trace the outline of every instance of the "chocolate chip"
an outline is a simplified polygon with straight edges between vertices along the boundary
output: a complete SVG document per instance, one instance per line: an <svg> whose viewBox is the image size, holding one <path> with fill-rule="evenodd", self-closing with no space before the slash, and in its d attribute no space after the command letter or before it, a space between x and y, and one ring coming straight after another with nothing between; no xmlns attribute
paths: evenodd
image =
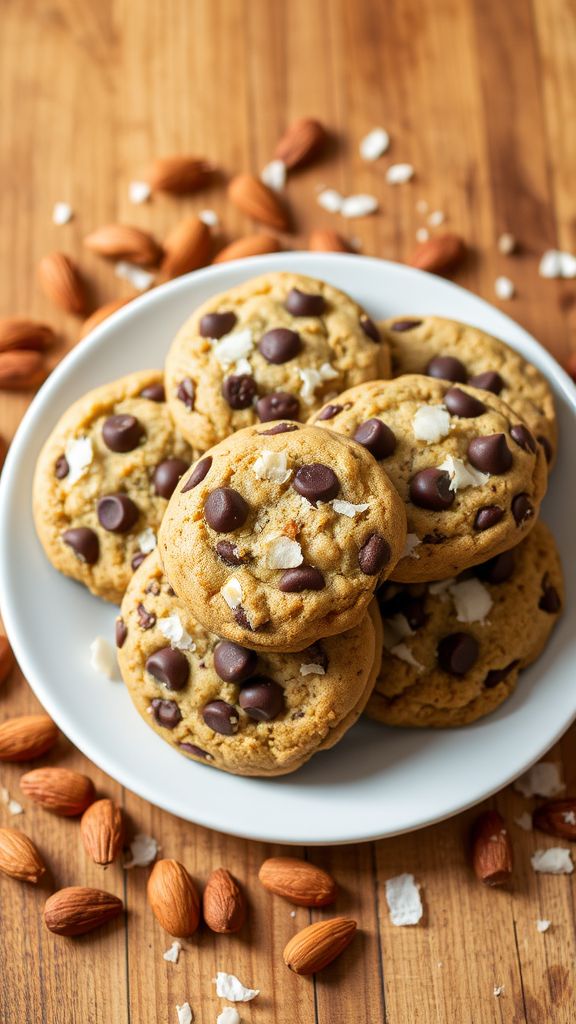
<svg viewBox="0 0 576 1024"><path fill-rule="evenodd" d="M534 515L534 508L527 494L525 493L521 493L512 500L511 508L513 516L517 525L521 525L525 521Z"/></svg>
<svg viewBox="0 0 576 1024"><path fill-rule="evenodd" d="M310 566L303 565L284 571L281 577L278 584L280 591L287 593L297 593L307 590L319 591L325 587L325 580L323 574L317 569Z"/></svg>
<svg viewBox="0 0 576 1024"><path fill-rule="evenodd" d="M70 547L81 561L89 565L95 564L99 557L99 539L95 531L87 527L78 527L66 530L62 535L62 540Z"/></svg>
<svg viewBox="0 0 576 1024"><path fill-rule="evenodd" d="M165 400L165 390L164 385L160 383L157 383L146 386L140 393L140 397L142 397L157 403L163 403Z"/></svg>
<svg viewBox="0 0 576 1024"><path fill-rule="evenodd" d="M247 408L251 406L257 390L254 378L249 374L241 374L239 375L232 375L224 379L221 390L223 396L228 404L232 409L239 410Z"/></svg>
<svg viewBox="0 0 576 1024"><path fill-rule="evenodd" d="M274 392L258 399L256 406L257 414L261 422L267 422L272 420L281 419L296 420L299 415L299 401L295 396L284 392Z"/></svg>
<svg viewBox="0 0 576 1024"><path fill-rule="evenodd" d="M561 607L561 601L558 592L554 586L545 582L543 586L543 590L542 595L539 601L538 607L542 610L550 614L555 614L559 612Z"/></svg>
<svg viewBox="0 0 576 1024"><path fill-rule="evenodd" d="M321 643L318 641L302 651L300 655L304 664L313 664L321 666L326 672L329 662L328 656Z"/></svg>
<svg viewBox="0 0 576 1024"><path fill-rule="evenodd" d="M380 335L376 325L369 317L365 316L360 318L360 326L368 338L375 343L380 343Z"/></svg>
<svg viewBox="0 0 576 1024"><path fill-rule="evenodd" d="M537 439L539 443L543 448L547 464L550 464L552 460L553 452L550 442L546 437L542 435L538 435Z"/></svg>
<svg viewBox="0 0 576 1024"><path fill-rule="evenodd" d="M131 561L131 568L134 573L149 555L144 552L138 551L134 556Z"/></svg>
<svg viewBox="0 0 576 1024"><path fill-rule="evenodd" d="M530 431L524 426L520 424L516 424L510 429L510 434L514 441L525 451L535 453L536 451L536 443Z"/></svg>
<svg viewBox="0 0 576 1024"><path fill-rule="evenodd" d="M189 378L184 378L179 384L176 393L177 397L185 406L190 412L194 408L195 388L193 381Z"/></svg>
<svg viewBox="0 0 576 1024"><path fill-rule="evenodd" d="M510 469L513 460L511 452L506 442L506 438L503 433L474 437L469 443L467 453L470 462L475 468L492 475L500 475Z"/></svg>
<svg viewBox="0 0 576 1024"><path fill-rule="evenodd" d="M497 395L500 393L505 386L505 382L499 373L495 371L488 371L471 377L468 382L470 386L485 390Z"/></svg>
<svg viewBox="0 0 576 1024"><path fill-rule="evenodd" d="M140 628L145 631L151 628L155 625L157 617L154 612L149 612L142 603L138 603L137 610Z"/></svg>
<svg viewBox="0 0 576 1024"><path fill-rule="evenodd" d="M294 316L320 316L325 312L326 304L324 297L318 294L312 294L306 293L294 287L289 293L285 302L285 308Z"/></svg>
<svg viewBox="0 0 576 1024"><path fill-rule="evenodd" d="M232 566L237 566L243 564L244 560L237 554L237 550L234 544L229 541L223 540L216 543L216 551L218 555L225 564Z"/></svg>
<svg viewBox="0 0 576 1024"><path fill-rule="evenodd" d="M321 463L313 463L300 466L294 478L293 485L296 491L314 505L319 501L326 502L335 498L340 491L340 483L337 476L331 468Z"/></svg>
<svg viewBox="0 0 576 1024"><path fill-rule="evenodd" d="M193 756L206 760L212 759L210 754L196 745L186 742L181 742L179 745L180 749Z"/></svg>
<svg viewBox="0 0 576 1024"><path fill-rule="evenodd" d="M125 623L123 617L118 617L115 622L115 640L117 648L122 648L128 635L128 631Z"/></svg>
<svg viewBox="0 0 576 1024"><path fill-rule="evenodd" d="M480 531L483 531L496 525L502 518L504 514L503 509L497 506L486 506L479 509L476 515L474 523L474 528Z"/></svg>
<svg viewBox="0 0 576 1024"><path fill-rule="evenodd" d="M466 383L467 377L467 372L465 367L461 361L455 357L447 356L436 356L430 360L426 367L425 373L429 376L436 378L463 383Z"/></svg>
<svg viewBox="0 0 576 1024"><path fill-rule="evenodd" d="M207 726L217 733L229 736L233 735L238 731L239 717L236 707L222 700L214 700L205 705L202 711L202 717Z"/></svg>
<svg viewBox="0 0 576 1024"><path fill-rule="evenodd" d="M286 328L276 328L265 333L258 346L260 353L269 363L280 365L292 360L301 351L301 342L300 335L296 332Z"/></svg>
<svg viewBox="0 0 576 1024"><path fill-rule="evenodd" d="M287 432L292 432L299 429L298 425L294 423L280 423L267 430L259 433L259 436L270 436Z"/></svg>
<svg viewBox="0 0 576 1024"><path fill-rule="evenodd" d="M255 673L258 659L256 653L230 641L219 641L214 650L214 668L220 678L228 682L243 682Z"/></svg>
<svg viewBox="0 0 576 1024"><path fill-rule="evenodd" d="M486 410L486 406L475 397L464 392L460 389L456 387L452 387L446 393L444 397L444 404L450 413L461 418L473 418L482 415Z"/></svg>
<svg viewBox="0 0 576 1024"><path fill-rule="evenodd" d="M68 474L69 470L69 465L65 455L60 455L56 461L54 471L57 479L61 479L65 478Z"/></svg>
<svg viewBox="0 0 576 1024"><path fill-rule="evenodd" d="M207 456L196 463L188 479L182 488L181 493L188 492L198 485L206 476L210 469L212 464L212 456Z"/></svg>
<svg viewBox="0 0 576 1024"><path fill-rule="evenodd" d="M169 499L174 491L179 480L189 467L190 464L181 459L175 457L164 460L157 465L154 471L152 478L156 495Z"/></svg>
<svg viewBox="0 0 576 1024"><path fill-rule="evenodd" d="M359 550L358 561L361 570L365 575L372 576L377 575L389 561L391 552L390 547L386 540L380 534L372 533Z"/></svg>
<svg viewBox="0 0 576 1024"><path fill-rule="evenodd" d="M230 311L221 313L210 313L206 314L201 318L199 326L199 333L203 337L218 339L231 332L237 322L237 318L234 312Z"/></svg>
<svg viewBox="0 0 576 1024"><path fill-rule="evenodd" d="M455 501L455 492L450 489L450 476L446 471L435 468L428 468L418 472L410 481L410 499L415 506L435 511L441 511L449 509Z"/></svg>
<svg viewBox="0 0 576 1024"><path fill-rule="evenodd" d="M492 584L500 584L508 580L511 576L514 570L515 564L515 554L513 550L508 550L475 567L474 572L477 577Z"/></svg>
<svg viewBox="0 0 576 1024"><path fill-rule="evenodd" d="M241 527L247 519L249 512L249 506L239 492L229 487L222 487L216 489L209 494L204 504L204 513L207 523L217 532L231 532Z"/></svg>
<svg viewBox="0 0 576 1024"><path fill-rule="evenodd" d="M257 721L270 721L278 716L285 709L283 688L271 679L260 677L252 681L240 691L239 700L240 707L244 710L249 717Z"/></svg>
<svg viewBox="0 0 576 1024"><path fill-rule="evenodd" d="M393 453L396 447L396 439L392 430L381 420L377 418L372 418L365 421L358 426L353 436L354 440L362 445L378 460L385 459Z"/></svg>
<svg viewBox="0 0 576 1024"><path fill-rule="evenodd" d="M413 595L407 590L400 590L391 597L386 597L385 588L381 588L381 590L377 595L382 618L390 618L399 614L405 617L411 629L416 630L422 627L426 622L427 618L425 610L425 598Z"/></svg>
<svg viewBox="0 0 576 1024"><path fill-rule="evenodd" d="M126 494L109 494L99 499L97 506L97 513L98 519L103 528L109 532L118 533L126 533L134 526L139 517L139 511L136 505Z"/></svg>
<svg viewBox="0 0 576 1024"><path fill-rule="evenodd" d="M147 658L145 665L146 670L157 680L173 691L179 691L185 687L189 677L190 667L188 660L182 652L167 646L156 651Z"/></svg>
<svg viewBox="0 0 576 1024"><path fill-rule="evenodd" d="M153 594L154 596L158 596L160 592L160 585L158 580L151 580L147 585L144 592Z"/></svg>
<svg viewBox="0 0 576 1024"><path fill-rule="evenodd" d="M329 404L323 408L316 418L317 421L322 421L330 419L336 416L340 412L341 412L344 406L337 404Z"/></svg>
<svg viewBox="0 0 576 1024"><path fill-rule="evenodd" d="M486 676L483 683L484 687L488 689L493 688L505 679L518 664L518 660L514 660L505 667L501 669L494 669L489 671Z"/></svg>
<svg viewBox="0 0 576 1024"><path fill-rule="evenodd" d="M245 610L242 606L239 606L234 609L233 616L238 625L242 628L250 632L254 631L252 626L249 620Z"/></svg>
<svg viewBox="0 0 576 1024"><path fill-rule="evenodd" d="M102 436L105 444L112 452L125 453L137 448L144 434L143 427L134 415L119 414L107 417L102 427Z"/></svg>
<svg viewBox="0 0 576 1024"><path fill-rule="evenodd" d="M413 320L406 319L395 321L391 326L391 330L398 332L404 332L409 331L416 328L422 324L422 320Z"/></svg>
<svg viewBox="0 0 576 1024"><path fill-rule="evenodd" d="M165 728L172 729L178 725L182 717L179 707L175 701L156 698L151 701L151 705L154 717L157 724Z"/></svg>
<svg viewBox="0 0 576 1024"><path fill-rule="evenodd" d="M438 661L442 669L450 674L460 676L466 674L475 663L478 657L479 651L479 644L472 635L462 632L458 632L444 637L438 645Z"/></svg>

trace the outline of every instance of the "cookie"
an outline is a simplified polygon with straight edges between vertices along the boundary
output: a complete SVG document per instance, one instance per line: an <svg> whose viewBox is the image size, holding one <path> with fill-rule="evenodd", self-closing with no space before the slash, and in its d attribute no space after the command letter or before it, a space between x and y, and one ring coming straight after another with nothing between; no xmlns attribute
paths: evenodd
<svg viewBox="0 0 576 1024"><path fill-rule="evenodd" d="M520 671L536 659L544 648L563 606L563 586L561 566L553 537L541 521L521 544L455 579L429 584L385 584L378 593L385 635L382 666L366 714L387 725L447 727L465 725L493 711L514 691Z"/></svg>
<svg viewBox="0 0 576 1024"><path fill-rule="evenodd" d="M315 419L318 426L336 430L366 446L388 474L405 502L408 522L408 544L404 555L391 573L393 579L406 582L435 580L455 574L518 543L534 524L547 482L545 454L519 416L499 397L490 392L421 375L405 375L392 381L370 382L345 392L319 412Z"/></svg>
<svg viewBox="0 0 576 1024"><path fill-rule="evenodd" d="M195 449L205 451L237 430L259 422L281 419L303 421L326 401L328 396L366 380L390 376L389 350L372 321L352 299L324 282L292 273L276 273L256 278L213 298L200 307L178 333L171 347L165 364L168 401L176 424Z"/></svg>
<svg viewBox="0 0 576 1024"><path fill-rule="evenodd" d="M134 570L156 545L156 534L173 489L192 461L192 450L175 429L166 403L161 371L150 370L135 373L91 391L73 405L62 417L47 441L39 457L34 478L33 507L37 532L49 560L61 573L83 582L94 594L119 604Z"/></svg>
<svg viewBox="0 0 576 1024"><path fill-rule="evenodd" d="M173 592L161 566L159 555L156 550L131 579L117 622L118 657L121 671L135 706L147 723L163 738L182 753L217 768L240 775L280 775L296 770L317 752L333 746L360 716L371 691L380 662L382 629L375 601L353 630L318 643L298 654L257 653L208 633Z"/></svg>
<svg viewBox="0 0 576 1024"><path fill-rule="evenodd" d="M377 584L387 577L405 545L405 508L383 469L362 446L349 442L335 433L285 421L245 428L213 448L187 474L171 499L159 535L161 558L173 588L207 630L251 648L284 651L301 650L319 638L335 635L360 623Z"/></svg>
<svg viewBox="0 0 576 1024"><path fill-rule="evenodd" d="M500 340L473 326L437 317L395 317L380 323L379 328L391 347L393 375L420 373L486 389L500 396L522 419L543 448L548 462L553 463L557 444L557 429L553 395L549 385L544 376L518 353Z"/></svg>

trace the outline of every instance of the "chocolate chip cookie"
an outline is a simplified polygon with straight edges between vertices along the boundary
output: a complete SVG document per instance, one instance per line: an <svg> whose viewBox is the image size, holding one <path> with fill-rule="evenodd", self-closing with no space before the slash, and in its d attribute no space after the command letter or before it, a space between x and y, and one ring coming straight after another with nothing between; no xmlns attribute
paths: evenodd
<svg viewBox="0 0 576 1024"><path fill-rule="evenodd" d="M351 298L324 282L292 273L274 273L252 280L213 298L200 307L178 333L169 351L166 364L167 397L176 424L195 449L203 452L238 429L255 423L281 419L303 421L331 395L366 380L389 376L389 350L371 319Z"/></svg>
<svg viewBox="0 0 576 1024"><path fill-rule="evenodd" d="M405 545L405 508L383 469L364 448L330 431L283 421L243 429L210 450L184 478L171 499L159 535L160 552L168 577L177 594L209 631L252 648L279 651L299 651L320 637L333 636L360 623L377 584L388 576Z"/></svg>
<svg viewBox="0 0 576 1024"><path fill-rule="evenodd" d="M164 573L157 550L139 569L128 587L117 623L118 657L122 674L135 705L144 719L159 735L186 756L239 775L278 775L296 770L315 753L333 746L359 717L370 694L380 662L383 632L375 602L351 631L317 643L298 654L258 653L205 631L185 604L176 598Z"/></svg>
<svg viewBox="0 0 576 1024"><path fill-rule="evenodd" d="M499 397L488 391L421 375L405 375L391 381L371 382L344 392L315 415L316 425L340 432L364 446L385 469L406 505L408 532L406 552L390 574L393 579L406 582L434 580L457 573L518 543L533 526L548 482L544 452L520 417Z"/></svg>
<svg viewBox="0 0 576 1024"><path fill-rule="evenodd" d="M42 450L35 472L33 503L36 530L49 559L59 571L84 583L93 593L118 604L134 570L156 545L156 534L169 499L180 478L193 460L192 450L175 429L166 402L161 371L151 370L132 374L91 391L73 405L60 420Z"/></svg>
<svg viewBox="0 0 576 1024"><path fill-rule="evenodd" d="M557 444L557 427L552 391L544 376L518 353L500 340L473 326L437 317L396 317L381 322L378 326L391 346L393 375L419 373L488 390L502 398L520 417L543 448L548 462L553 463Z"/></svg>
<svg viewBox="0 0 576 1024"><path fill-rule="evenodd" d="M540 655L560 614L563 601L562 571L554 540L546 526L540 521L521 544L466 572L462 577L437 583L404 585L386 583L378 593L384 629L383 664L366 711L369 716L387 725L445 727L466 725L494 710L514 691L520 671Z"/></svg>

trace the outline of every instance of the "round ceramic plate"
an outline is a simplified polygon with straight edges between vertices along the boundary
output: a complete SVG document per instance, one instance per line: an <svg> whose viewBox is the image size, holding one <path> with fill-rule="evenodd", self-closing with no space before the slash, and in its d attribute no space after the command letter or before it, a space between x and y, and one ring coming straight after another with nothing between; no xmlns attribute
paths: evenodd
<svg viewBox="0 0 576 1024"><path fill-rule="evenodd" d="M576 472L569 438L576 425L576 390L552 358L518 325L483 301L445 280L399 265L356 256L294 253L260 257L209 268L163 286L135 301L102 324L59 365L35 398L17 433L4 468L0 493L0 591L6 628L21 667L42 704L74 744L105 771L140 796L181 817L231 834L280 843L325 844L368 840L415 829L454 814L501 788L541 756L561 735L576 715L574 603ZM89 645L97 634L113 638L116 610L57 573L45 559L32 525L31 492L34 466L41 445L66 407L89 389L135 369L160 366L174 333L195 307L211 296L258 274L278 270L296 271L322 278L350 293L375 318L405 314L434 314L471 322L506 340L544 371L555 391L563 441L543 513L556 536L567 572L567 610L542 658L523 674L515 694L494 714L462 730L390 730L362 720L335 749L317 756L293 776L263 780L235 777L185 759L156 736L134 710L125 687L96 674L89 665Z"/></svg>

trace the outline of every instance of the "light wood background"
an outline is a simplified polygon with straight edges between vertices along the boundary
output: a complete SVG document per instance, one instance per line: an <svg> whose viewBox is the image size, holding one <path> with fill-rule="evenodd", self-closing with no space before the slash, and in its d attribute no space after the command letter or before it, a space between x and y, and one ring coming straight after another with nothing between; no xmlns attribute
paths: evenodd
<svg viewBox="0 0 576 1024"><path fill-rule="evenodd" d="M456 280L494 302L493 280L504 272L516 283L517 297L504 307L562 359L575 346L575 283L542 280L537 273L539 254L548 247L574 248L576 215L576 7L568 0L162 0L2 0L0 10L0 314L32 313L55 323L69 346L78 338L78 323L51 310L35 284L35 264L46 251L57 247L77 256L91 281L95 305L127 292L104 262L82 251L81 239L91 228L114 219L152 228L161 238L184 212L210 207L220 211L227 238L238 237L252 226L227 204L221 187L186 201L160 197L143 207L129 205L126 188L158 153L189 152L210 157L227 173L263 167L288 120L300 114L316 115L335 132L337 142L323 161L292 177L288 190L300 234L286 239L288 248L304 244L311 226L340 224L314 202L317 184L378 194L381 214L343 225L367 253L405 260L424 221L414 208L419 198L447 214L447 226L463 233L473 252ZM162 961L169 942L145 905L146 870L98 869L86 861L76 822L57 819L27 804L24 818L11 819L0 805L0 823L22 826L35 838L53 870L52 885L96 884L125 898L127 918L77 942L51 936L40 917L49 884L37 890L0 878L0 1024L176 1024L175 1005L189 999L200 1024L214 1024L221 1005L211 980L217 970L233 971L263 994L242 1009L242 1020L256 1024L348 1024L353 1021L423 1024L565 1024L576 1020L574 885L570 878L535 876L528 860L534 847L548 842L511 825L518 867L511 891L486 891L473 879L465 856L465 837L473 812L411 836L363 846L308 851L308 857L333 871L344 891L336 909L357 919L362 933L343 958L314 981L292 976L281 963L282 946L310 914L267 896L254 880L260 863L271 849L190 826L124 792L64 741L52 760L89 772L101 792L121 802L134 828L157 836L165 855L183 860L201 885L213 867L227 865L247 887L251 921L239 938L216 937L204 931L187 943L177 966ZM384 880L400 871L412 871L422 885L427 914L421 927L398 929L389 924L384 897ZM384 125L393 139L389 156L374 166L360 162L357 141L375 125ZM0 694L0 719L33 708L37 701L16 673ZM0 395L0 432L9 440L30 397ZM417 168L413 183L393 189L384 182L383 166L407 159ZM573 729L554 752L574 792L576 765ZM527 807L518 795L507 790L492 801L510 820ZM67 199L77 212L72 224L57 228L51 221L52 204ZM495 242L502 231L514 232L522 252L510 259L499 254ZM0 780L17 796L19 768L2 766ZM545 936L535 931L538 917L554 922Z"/></svg>

